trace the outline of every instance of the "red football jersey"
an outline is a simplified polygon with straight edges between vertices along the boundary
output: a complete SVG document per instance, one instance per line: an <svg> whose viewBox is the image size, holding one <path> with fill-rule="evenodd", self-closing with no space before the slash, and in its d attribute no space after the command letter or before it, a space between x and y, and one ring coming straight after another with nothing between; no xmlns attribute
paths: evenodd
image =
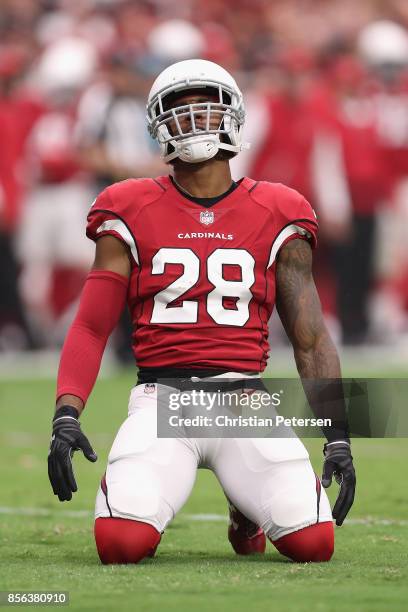
<svg viewBox="0 0 408 612"><path fill-rule="evenodd" d="M269 354L268 323L275 301L275 262L278 251L288 240L300 236L309 240L315 247L317 227L315 214L309 203L297 192L278 183L256 182L248 178L242 179L236 189L208 209L183 196L176 188L168 176L155 179L130 179L113 185L104 190L95 201L88 216L87 235L93 240L110 233L129 246L132 262L128 301L133 323L132 345L138 367L199 368L214 368L235 371L263 371Z"/></svg>

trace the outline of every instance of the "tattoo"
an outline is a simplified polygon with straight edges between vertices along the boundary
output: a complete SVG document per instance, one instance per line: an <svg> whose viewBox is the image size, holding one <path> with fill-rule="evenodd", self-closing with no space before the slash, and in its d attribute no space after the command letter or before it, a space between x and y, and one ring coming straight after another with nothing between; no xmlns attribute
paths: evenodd
<svg viewBox="0 0 408 612"><path fill-rule="evenodd" d="M318 379L329 378L337 379L341 377L339 360L336 349L327 331L323 318L320 302L312 275L312 254L310 245L304 239L294 239L284 246L279 254L276 266L276 290L277 294L276 303L278 312L286 332L293 346L296 363L301 378L314 378Z"/></svg>

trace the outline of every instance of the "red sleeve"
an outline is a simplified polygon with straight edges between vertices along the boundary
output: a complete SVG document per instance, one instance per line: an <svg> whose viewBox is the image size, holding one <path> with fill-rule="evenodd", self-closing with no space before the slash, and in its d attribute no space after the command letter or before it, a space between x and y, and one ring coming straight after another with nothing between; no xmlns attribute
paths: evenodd
<svg viewBox="0 0 408 612"><path fill-rule="evenodd" d="M308 239L313 249L317 247L318 223L316 213L308 201L302 196L300 196L296 208L295 218L292 223L297 227L306 230L306 233L301 235L305 238Z"/></svg>
<svg viewBox="0 0 408 612"><path fill-rule="evenodd" d="M92 271L88 276L82 293L79 307L76 317L69 330L63 346L58 373L57 388L57 399L63 394L71 394L80 398L85 404L97 378L103 353L108 339L119 319L125 304L129 279L110 271Z"/></svg>
<svg viewBox="0 0 408 612"><path fill-rule="evenodd" d="M308 240L314 249L317 244L318 225L316 213L308 201L298 192L282 185L282 190L279 196L280 227L279 232L285 230L288 226L299 230L299 236Z"/></svg>
<svg viewBox="0 0 408 612"><path fill-rule="evenodd" d="M286 202L282 211L281 226L274 239L271 251L269 266L274 262L281 248L290 241L297 238L303 239L309 242L313 250L317 245L317 237L318 227L316 215L313 209L307 200L297 192L290 190L292 192L290 200Z"/></svg>

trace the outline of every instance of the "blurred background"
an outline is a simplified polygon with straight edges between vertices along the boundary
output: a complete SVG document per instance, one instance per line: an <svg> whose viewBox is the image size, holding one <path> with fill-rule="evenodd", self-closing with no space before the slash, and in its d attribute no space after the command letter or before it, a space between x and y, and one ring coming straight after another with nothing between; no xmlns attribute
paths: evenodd
<svg viewBox="0 0 408 612"><path fill-rule="evenodd" d="M253 147L232 160L233 178L248 175L255 179L282 182L300 191L313 205L320 221L320 244L315 256L315 275L328 325L336 341L344 347L360 348L380 359L371 347L382 347L403 363L408 354L408 39L408 3L403 0L205 0L133 0L1 0L0 9L0 370L29 358L32 365L50 354L55 368L58 351L75 312L81 288L93 258L94 244L85 238L85 218L92 201L107 184L130 177L153 176L169 173L145 127L145 100L151 84L159 72L174 61L198 57L218 62L233 73L245 95L247 118L244 137ZM124 319L113 340L111 353L116 364L130 360L128 322ZM274 319L271 326L272 348L287 345L280 324Z"/></svg>

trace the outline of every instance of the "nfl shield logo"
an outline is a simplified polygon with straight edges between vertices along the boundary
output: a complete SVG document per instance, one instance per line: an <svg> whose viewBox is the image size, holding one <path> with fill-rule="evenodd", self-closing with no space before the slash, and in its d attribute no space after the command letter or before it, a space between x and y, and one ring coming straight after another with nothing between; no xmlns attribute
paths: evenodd
<svg viewBox="0 0 408 612"><path fill-rule="evenodd" d="M200 212L200 222L205 225L209 225L213 223L214 221L214 212L210 211L202 211L204 212Z"/></svg>
<svg viewBox="0 0 408 612"><path fill-rule="evenodd" d="M155 384L153 383L146 383L144 389L144 393L147 394L154 393L155 391Z"/></svg>

